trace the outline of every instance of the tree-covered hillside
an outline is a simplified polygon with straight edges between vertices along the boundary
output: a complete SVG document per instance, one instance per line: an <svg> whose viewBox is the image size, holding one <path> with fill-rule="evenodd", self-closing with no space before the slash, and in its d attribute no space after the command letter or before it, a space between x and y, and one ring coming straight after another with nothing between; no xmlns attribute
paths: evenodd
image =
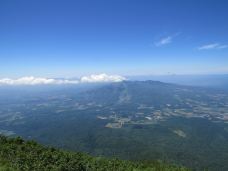
<svg viewBox="0 0 228 171"><path fill-rule="evenodd" d="M64 151L49 147L45 147L33 141L25 141L20 138L9 138L4 136L0 136L0 171L13 170L28 170L30 171L35 170L39 170L46 171L44 170L74 171L76 170L89 171L97 170L102 171L130 171L132 170L137 171L141 170L148 171L188 171L188 169L181 167L169 165L160 162L156 162L134 163L129 161L125 161L116 159L109 159L98 157L93 157L86 154L66 151Z"/></svg>

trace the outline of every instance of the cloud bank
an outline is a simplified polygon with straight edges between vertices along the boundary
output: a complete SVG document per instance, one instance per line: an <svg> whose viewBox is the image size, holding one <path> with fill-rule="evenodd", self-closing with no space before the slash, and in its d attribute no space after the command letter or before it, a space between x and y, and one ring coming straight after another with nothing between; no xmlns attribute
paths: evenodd
<svg viewBox="0 0 228 171"><path fill-rule="evenodd" d="M126 80L126 78L118 75L111 75L103 74L100 74L96 75L84 76L79 79L69 80L71 79L55 79L51 78L35 77L31 76L27 77L22 77L17 79L13 79L7 78L0 79L0 85L52 85L71 84L88 83L92 83L101 82L99 83L106 82L120 82L124 80Z"/></svg>
<svg viewBox="0 0 228 171"><path fill-rule="evenodd" d="M63 79L65 80L53 79L47 78L35 77L31 76L29 77L22 77L17 79L13 79L7 78L0 79L0 85L30 85L36 85L43 84L41 85L54 84L75 84L79 82L76 80L69 80Z"/></svg>
<svg viewBox="0 0 228 171"><path fill-rule="evenodd" d="M120 82L124 80L126 80L126 78L122 76L116 75L109 75L102 73L104 74L95 75L85 76L80 79L80 82L84 82L82 83L86 82L90 83L91 82Z"/></svg>
<svg viewBox="0 0 228 171"><path fill-rule="evenodd" d="M228 45L226 45L222 44L222 45L218 43L211 43L213 44L209 44L198 47L198 50L204 50L219 49L223 49L228 48Z"/></svg>

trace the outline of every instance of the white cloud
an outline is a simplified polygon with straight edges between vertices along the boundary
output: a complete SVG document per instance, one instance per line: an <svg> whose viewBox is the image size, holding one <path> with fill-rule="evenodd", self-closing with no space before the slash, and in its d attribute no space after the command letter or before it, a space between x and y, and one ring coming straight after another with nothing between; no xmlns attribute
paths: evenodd
<svg viewBox="0 0 228 171"><path fill-rule="evenodd" d="M82 83L87 82L120 82L124 80L126 80L126 78L118 75L108 75L104 73L103 74L95 75L85 76L80 79L80 82L84 82Z"/></svg>
<svg viewBox="0 0 228 171"><path fill-rule="evenodd" d="M223 49L228 48L228 45L221 45L217 48L219 49Z"/></svg>
<svg viewBox="0 0 228 171"><path fill-rule="evenodd" d="M166 37L161 38L160 40L154 43L155 47L156 45L157 47L166 45L172 43L174 38L181 34L181 32L178 32L174 34Z"/></svg>
<svg viewBox="0 0 228 171"><path fill-rule="evenodd" d="M93 75L81 77L79 80L73 79L75 80L65 79L57 79L47 78L28 76L30 77L22 77L17 79L13 79L7 78L0 79L0 85L52 85L71 84L86 83L105 82L119 82L127 79L123 77L118 75L111 75L103 74L99 74L97 75Z"/></svg>
<svg viewBox="0 0 228 171"><path fill-rule="evenodd" d="M155 41L155 46L161 46L171 43L173 38L172 36L167 36L169 37L162 38L160 41L156 42Z"/></svg>
<svg viewBox="0 0 228 171"><path fill-rule="evenodd" d="M217 49L221 49L228 48L228 45L222 45L218 43L211 43L213 44L209 44L198 47L198 50L204 50Z"/></svg>

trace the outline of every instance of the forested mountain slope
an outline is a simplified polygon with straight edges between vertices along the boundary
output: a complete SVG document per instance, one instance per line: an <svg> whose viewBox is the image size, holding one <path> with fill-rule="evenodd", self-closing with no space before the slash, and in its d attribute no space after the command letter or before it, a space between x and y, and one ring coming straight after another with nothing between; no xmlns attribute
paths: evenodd
<svg viewBox="0 0 228 171"><path fill-rule="evenodd" d="M93 157L86 154L74 152L64 151L49 147L45 147L39 144L34 141L25 141L20 138L8 138L4 136L0 136L0 171L11 170L23 170L28 171L37 170L48 171L52 170L55 171L59 170L64 171L75 171L79 170L86 171L91 171L95 170L100 171L132 171L130 170L139 171L188 171L188 169L181 167L168 165L160 162L156 162L136 163L115 159L110 159L97 157Z"/></svg>

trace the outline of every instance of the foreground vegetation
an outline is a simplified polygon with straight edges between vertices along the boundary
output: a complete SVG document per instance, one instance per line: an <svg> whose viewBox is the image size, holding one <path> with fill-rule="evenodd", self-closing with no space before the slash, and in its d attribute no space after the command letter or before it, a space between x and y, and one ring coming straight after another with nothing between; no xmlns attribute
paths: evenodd
<svg viewBox="0 0 228 171"><path fill-rule="evenodd" d="M0 135L0 171L23 170L34 170L51 171L49 170L58 171L73 171L77 170L81 171L94 171L92 170L101 171L138 171L188 171L188 169L181 167L169 165L159 162L134 163L129 161L125 161L116 159L107 159L99 157L93 157L86 154L73 152L64 151L49 147L45 147L39 144L34 141L25 141L20 138L10 138Z"/></svg>

